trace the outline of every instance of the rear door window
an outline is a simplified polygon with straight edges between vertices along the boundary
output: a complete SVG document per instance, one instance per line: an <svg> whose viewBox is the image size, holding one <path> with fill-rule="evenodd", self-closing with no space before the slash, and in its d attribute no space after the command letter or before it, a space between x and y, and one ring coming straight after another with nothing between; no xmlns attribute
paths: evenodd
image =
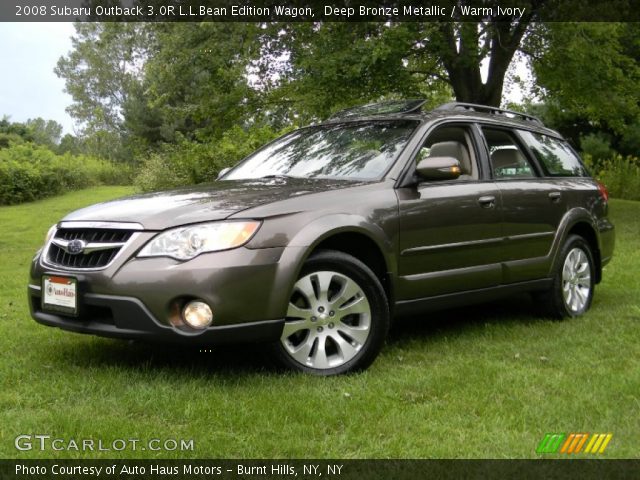
<svg viewBox="0 0 640 480"><path fill-rule="evenodd" d="M519 133L523 140L531 150L547 175L557 177L580 177L588 175L579 158L567 143L558 139L546 135L520 130Z"/></svg>

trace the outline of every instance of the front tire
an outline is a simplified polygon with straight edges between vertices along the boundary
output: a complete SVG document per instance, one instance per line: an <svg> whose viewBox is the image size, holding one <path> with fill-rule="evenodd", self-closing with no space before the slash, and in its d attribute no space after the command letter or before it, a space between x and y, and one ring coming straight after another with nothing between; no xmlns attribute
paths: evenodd
<svg viewBox="0 0 640 480"><path fill-rule="evenodd" d="M585 239L577 235L571 235L566 240L561 250L559 260L554 272L552 288L537 297L544 312L554 318L560 319L579 316L585 313L591 306L595 285L595 272L593 256L590 246Z"/></svg>
<svg viewBox="0 0 640 480"><path fill-rule="evenodd" d="M352 372L367 368L379 354L388 333L390 318L387 297L377 277L364 263L352 256L338 251L325 250L313 254L304 265L300 275L291 292L284 328L276 349L277 356L286 367L312 374L328 376Z"/></svg>

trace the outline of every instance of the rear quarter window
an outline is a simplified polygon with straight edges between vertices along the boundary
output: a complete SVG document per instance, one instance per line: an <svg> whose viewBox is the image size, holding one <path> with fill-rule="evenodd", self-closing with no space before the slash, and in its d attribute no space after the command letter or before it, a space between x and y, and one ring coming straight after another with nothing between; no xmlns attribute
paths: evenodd
<svg viewBox="0 0 640 480"><path fill-rule="evenodd" d="M588 175L579 158L566 142L560 140L546 135L524 131L519 131L520 135L524 141L531 150L547 175L557 177L583 177Z"/></svg>

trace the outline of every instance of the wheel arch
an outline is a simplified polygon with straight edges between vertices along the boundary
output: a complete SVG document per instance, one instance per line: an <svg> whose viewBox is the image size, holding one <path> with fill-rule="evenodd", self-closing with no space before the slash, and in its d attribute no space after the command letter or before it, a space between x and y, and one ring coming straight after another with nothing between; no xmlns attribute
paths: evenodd
<svg viewBox="0 0 640 480"><path fill-rule="evenodd" d="M366 264L373 272L380 281L388 297L389 305L393 304L397 267L396 260L393 255L393 243L379 226L368 222L363 218L353 215L341 215L337 216L324 217L306 227L291 241L290 245L304 245L304 251L298 260L295 275L291 285L295 282L306 260L314 253L320 250L335 250L351 255Z"/></svg>
<svg viewBox="0 0 640 480"><path fill-rule="evenodd" d="M324 238L318 243L310 251L307 257L320 250L332 250L342 252L352 256L361 261L370 268L379 280L383 287L390 302L393 297L393 287L387 262L383 253L379 246L371 237L360 231L356 231L344 230L345 231L336 232Z"/></svg>
<svg viewBox="0 0 640 480"><path fill-rule="evenodd" d="M600 283L602 276L602 267L600 247L600 240L595 222L586 210L580 208L568 212L563 221L557 239L556 245L554 245L554 254L553 269L559 260L559 253L567 238L571 235L577 235L583 238L589 245L591 249L595 265L595 283Z"/></svg>

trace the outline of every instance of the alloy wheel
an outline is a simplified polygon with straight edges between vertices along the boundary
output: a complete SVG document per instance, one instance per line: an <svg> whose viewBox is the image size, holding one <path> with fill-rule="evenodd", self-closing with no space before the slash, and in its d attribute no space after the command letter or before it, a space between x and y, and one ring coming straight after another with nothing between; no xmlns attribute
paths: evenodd
<svg viewBox="0 0 640 480"><path fill-rule="evenodd" d="M579 312L585 309L589 299L592 286L591 279L591 268L589 260L585 252L580 248L577 247L570 250L565 259L562 272L562 292L564 301L567 308L574 313Z"/></svg>
<svg viewBox="0 0 640 480"><path fill-rule="evenodd" d="M320 370L338 367L352 360L366 343L371 331L371 307L363 289L350 277L334 271L316 271L302 277L295 284L291 296L281 340L284 349L293 360L307 367Z"/></svg>

